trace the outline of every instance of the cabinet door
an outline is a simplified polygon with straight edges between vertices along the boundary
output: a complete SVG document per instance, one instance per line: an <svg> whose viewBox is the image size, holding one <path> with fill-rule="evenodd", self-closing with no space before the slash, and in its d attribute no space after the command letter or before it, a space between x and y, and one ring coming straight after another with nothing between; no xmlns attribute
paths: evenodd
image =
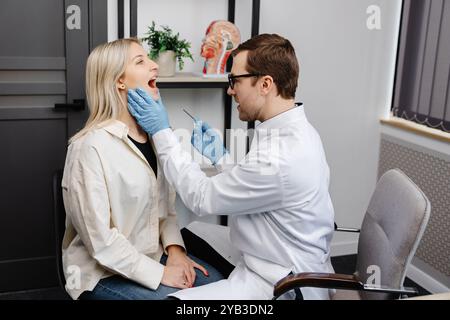
<svg viewBox="0 0 450 320"><path fill-rule="evenodd" d="M56 274L52 192L52 174L64 165L68 137L83 126L88 110L81 111L68 108L55 109L55 104L61 105L84 99L84 67L90 46L95 43L89 37L89 0L39 0L2 0L0 14L0 101L0 275L0 292L55 286L57 282ZM96 7L103 3L106 13L106 0L97 2Z"/></svg>

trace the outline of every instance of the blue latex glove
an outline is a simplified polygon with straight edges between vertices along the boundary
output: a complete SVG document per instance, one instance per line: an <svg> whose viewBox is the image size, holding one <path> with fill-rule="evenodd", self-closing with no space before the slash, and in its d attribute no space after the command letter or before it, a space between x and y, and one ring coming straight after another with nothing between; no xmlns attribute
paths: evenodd
<svg viewBox="0 0 450 320"><path fill-rule="evenodd" d="M151 135L153 135L162 130L170 127L167 112L162 102L161 98L156 101L145 91L139 88L135 90L130 89L128 92L128 110L145 132Z"/></svg>
<svg viewBox="0 0 450 320"><path fill-rule="evenodd" d="M194 123L194 127L191 139L191 143L195 148L198 151L204 156L211 160L214 165L218 162L227 151L224 147L221 139L218 133L211 128L207 123L197 119Z"/></svg>

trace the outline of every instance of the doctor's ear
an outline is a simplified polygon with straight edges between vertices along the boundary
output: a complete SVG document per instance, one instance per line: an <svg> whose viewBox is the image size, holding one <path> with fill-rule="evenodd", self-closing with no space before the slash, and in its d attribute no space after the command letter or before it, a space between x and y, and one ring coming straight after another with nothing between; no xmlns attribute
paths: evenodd
<svg viewBox="0 0 450 320"><path fill-rule="evenodd" d="M261 89L263 94L268 94L271 90L274 84L273 78L272 77L267 75L262 78Z"/></svg>

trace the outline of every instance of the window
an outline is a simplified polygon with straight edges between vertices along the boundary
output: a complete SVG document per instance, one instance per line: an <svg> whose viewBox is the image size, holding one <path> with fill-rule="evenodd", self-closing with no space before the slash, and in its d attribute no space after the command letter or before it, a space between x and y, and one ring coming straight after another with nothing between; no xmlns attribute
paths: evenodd
<svg viewBox="0 0 450 320"><path fill-rule="evenodd" d="M404 0L402 18L393 107L393 115L450 133L450 16L450 0Z"/></svg>

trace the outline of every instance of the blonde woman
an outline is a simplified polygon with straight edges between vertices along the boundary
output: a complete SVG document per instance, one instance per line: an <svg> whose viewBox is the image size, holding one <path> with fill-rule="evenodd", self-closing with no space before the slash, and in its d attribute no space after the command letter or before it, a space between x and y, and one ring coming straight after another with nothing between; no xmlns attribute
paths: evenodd
<svg viewBox="0 0 450 320"><path fill-rule="evenodd" d="M71 138L66 160L62 184L64 204L67 213L66 230L63 242L63 263L66 280L66 290L73 299L161 299L180 289L201 285L222 279L222 275L217 270L191 255L186 254L185 245L178 226L174 206L175 194L164 177L148 136L137 124L127 110L127 89L143 88L157 101L160 97L155 81L158 75L158 65L149 59L145 51L136 39L121 39L97 47L89 56L86 69L86 92L91 114L84 128Z"/></svg>

